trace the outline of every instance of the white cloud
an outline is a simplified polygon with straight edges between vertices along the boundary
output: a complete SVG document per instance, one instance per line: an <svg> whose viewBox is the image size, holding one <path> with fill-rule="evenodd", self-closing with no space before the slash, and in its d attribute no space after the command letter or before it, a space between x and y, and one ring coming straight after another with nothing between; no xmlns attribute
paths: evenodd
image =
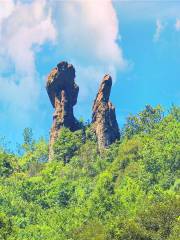
<svg viewBox="0 0 180 240"><path fill-rule="evenodd" d="M117 70L122 70L126 68L128 64L124 58L122 49L117 42L121 37L119 31L119 24L115 9L111 0L103 1L98 0L88 1L78 0L80 1L72 1L68 2L60 1L52 1L53 16L55 16L54 21L58 32L59 46L59 53L63 53L67 58L71 60L77 70L77 79L80 85L80 96L86 97L89 96L88 90L92 88L91 94L95 92L98 83L106 72L113 74L115 79ZM92 74L97 73L99 74Z"/></svg>
<svg viewBox="0 0 180 240"><path fill-rule="evenodd" d="M46 4L45 0L40 1L35 1L31 4L26 4L18 3L14 6L14 10L8 18L2 27L2 32L1 43L4 49L4 54L8 54L8 55L15 65L16 70L22 72L29 73L33 73L35 70L34 61L35 63L35 49L33 49L33 45L41 46L45 41L49 40L54 41L55 39L55 30L51 21L51 13L45 11Z"/></svg>
<svg viewBox="0 0 180 240"><path fill-rule="evenodd" d="M12 0L3 0L0 5L0 13L1 17L0 22L0 64L1 62L0 71L0 100L8 105L10 109L17 108L23 115L25 110L33 109L35 107L39 92L39 87L38 74L35 63L36 52L45 42L49 41L54 42L56 38L56 32L52 22L51 13L49 9L47 9L47 2L44 0L39 1L37 0L27 4L19 2L14 3Z"/></svg>
<svg viewBox="0 0 180 240"><path fill-rule="evenodd" d="M175 27L176 31L180 31L180 19L177 19L175 25Z"/></svg>
<svg viewBox="0 0 180 240"><path fill-rule="evenodd" d="M97 60L101 63L105 63L110 62L121 68L125 67L126 63L123 57L122 50L116 42L119 36L118 21L115 10L111 1L109 0L103 2L98 0L94 1L85 1L82 0L78 1L73 1L68 4L60 2L56 4L60 7L56 6L56 12L60 19L56 18L58 26L59 34L61 44L68 52L72 51L77 54L77 57L84 59L88 59L88 57L93 60Z"/></svg>
<svg viewBox="0 0 180 240"><path fill-rule="evenodd" d="M156 28L155 35L154 33L153 39L155 42L159 41L161 34L165 27L165 25L163 25L161 21L158 19L156 22Z"/></svg>
<svg viewBox="0 0 180 240"><path fill-rule="evenodd" d="M14 8L14 4L13 0L1 0L0 5L0 25L3 20L4 19L8 17L12 12Z"/></svg>

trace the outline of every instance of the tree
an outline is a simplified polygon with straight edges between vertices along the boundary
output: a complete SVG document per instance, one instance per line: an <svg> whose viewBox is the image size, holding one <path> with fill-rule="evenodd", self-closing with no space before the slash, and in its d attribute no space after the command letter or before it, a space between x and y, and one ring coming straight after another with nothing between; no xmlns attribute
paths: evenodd
<svg viewBox="0 0 180 240"><path fill-rule="evenodd" d="M161 106L157 106L156 109L149 105L146 105L145 109L136 116L133 116L133 115L127 118L127 121L124 128L123 132L123 136L129 138L130 138L134 135L143 132L147 133L151 131L155 126L158 123L163 119L163 113L162 108Z"/></svg>
<svg viewBox="0 0 180 240"><path fill-rule="evenodd" d="M179 123L180 121L180 107L176 106L175 107L174 103L170 109L170 113Z"/></svg>
<svg viewBox="0 0 180 240"><path fill-rule="evenodd" d="M17 161L15 156L14 155L3 152L0 152L0 177L7 177L11 175L16 168L17 166Z"/></svg>
<svg viewBox="0 0 180 240"><path fill-rule="evenodd" d="M13 229L11 221L5 214L1 213L0 214L0 239L3 240L8 240L10 235L13 233Z"/></svg>
<svg viewBox="0 0 180 240"><path fill-rule="evenodd" d="M34 145L33 134L32 129L30 128L25 128L23 132L23 135L24 141L22 146L25 151L29 151L33 150Z"/></svg>
<svg viewBox="0 0 180 240"><path fill-rule="evenodd" d="M68 163L77 150L79 149L82 144L82 131L71 132L69 129L65 128L63 128L62 130L61 128L61 133L58 138L54 145L54 149L55 157L58 161L63 161L65 164Z"/></svg>
<svg viewBox="0 0 180 240"><path fill-rule="evenodd" d="M74 238L72 239L77 240L105 240L105 231L104 227L101 223L96 220L94 220L85 224L76 230L73 235Z"/></svg>

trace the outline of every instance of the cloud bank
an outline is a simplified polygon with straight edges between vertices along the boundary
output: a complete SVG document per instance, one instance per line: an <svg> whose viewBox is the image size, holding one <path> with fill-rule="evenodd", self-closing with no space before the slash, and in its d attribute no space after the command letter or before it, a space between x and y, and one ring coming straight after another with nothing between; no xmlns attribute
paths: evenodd
<svg viewBox="0 0 180 240"><path fill-rule="evenodd" d="M53 16L55 16L54 20L57 31L58 37L59 48L58 50L60 54L63 53L74 64L77 71L77 80L80 86L80 97L85 97L89 95L87 91L94 92L93 88L96 88L98 83L106 72L110 72L115 80L117 70L121 70L126 69L127 63L123 56L123 52L116 40L120 37L119 32L119 25L118 20L114 6L110 0L104 1L85 1L82 0L78 1L73 1L65 2L52 1L52 8Z"/></svg>
<svg viewBox="0 0 180 240"><path fill-rule="evenodd" d="M24 4L18 1L16 3L11 0L2 0L0 6L1 19L0 20L0 94L0 99L1 105L6 105L6 114L11 114L13 119L17 118L18 120L24 116L30 114L30 111L34 111L37 105L36 103L39 96L39 78L35 62L36 54L44 43L48 41L54 42L56 37L56 32L52 23L50 10L46 9L46 3L44 0L40 1L34 1L28 4Z"/></svg>
<svg viewBox="0 0 180 240"><path fill-rule="evenodd" d="M118 37L119 32L118 27L118 21L115 10L113 6L111 1L109 0L103 2L98 0L96 1L86 1L80 0L82 1L58 2L52 3L56 24L56 28L58 32L59 36L60 44L60 48L64 47L64 48L67 53L73 53L77 59L80 58L88 61L88 58L92 60L92 61L97 60L101 63L106 63L111 62L116 65L122 68L124 67L124 60L121 49L116 42Z"/></svg>

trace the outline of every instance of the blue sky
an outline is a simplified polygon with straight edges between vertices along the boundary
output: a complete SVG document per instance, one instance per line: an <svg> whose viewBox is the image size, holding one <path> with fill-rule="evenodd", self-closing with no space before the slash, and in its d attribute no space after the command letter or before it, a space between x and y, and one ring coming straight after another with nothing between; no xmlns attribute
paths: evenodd
<svg viewBox="0 0 180 240"><path fill-rule="evenodd" d="M180 105L180 1L112 1L108 0L76 1L57 1L47 0L26 1L0 0L0 136L4 136L15 146L16 142L22 142L22 132L25 127L31 127L36 138L43 136L48 138L52 120L53 109L48 98L45 88L45 80L49 72L59 61L66 60L74 65L76 72L76 80L81 89L75 109L75 114L77 118L81 117L85 120L91 119L91 111L92 103L97 91L99 83L105 73L110 73L114 80L111 96L111 100L116 108L117 118L121 128L130 113L136 113L143 109L146 104L155 105L160 104L166 109L170 107L172 103Z"/></svg>

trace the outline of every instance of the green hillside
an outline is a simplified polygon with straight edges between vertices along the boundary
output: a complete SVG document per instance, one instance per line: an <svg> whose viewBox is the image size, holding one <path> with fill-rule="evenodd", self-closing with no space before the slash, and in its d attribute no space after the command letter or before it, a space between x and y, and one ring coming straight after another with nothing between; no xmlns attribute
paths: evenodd
<svg viewBox="0 0 180 240"><path fill-rule="evenodd" d="M97 142L90 125L82 123L82 129L73 133L64 128L54 147L55 155L53 161L48 162L48 145L42 138L37 142L33 141L30 129L24 129L24 141L19 154L15 154L2 148L0 152L0 239L5 240L166 240L180 240L180 200L179 196L180 184L179 176L180 170L180 108L173 106L166 115L159 106L155 108L148 106L136 116L130 116L121 132L121 140L112 145L107 149L99 151L97 147Z"/></svg>

